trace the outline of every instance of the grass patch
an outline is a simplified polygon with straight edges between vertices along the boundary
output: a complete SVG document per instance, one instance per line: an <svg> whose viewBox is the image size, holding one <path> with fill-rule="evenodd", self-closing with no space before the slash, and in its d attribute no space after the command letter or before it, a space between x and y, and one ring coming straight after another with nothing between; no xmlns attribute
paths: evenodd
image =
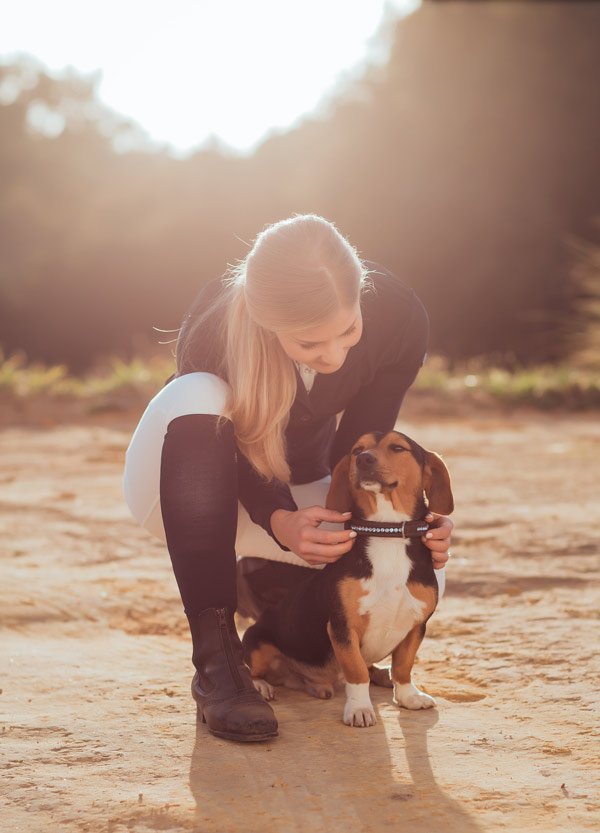
<svg viewBox="0 0 600 833"><path fill-rule="evenodd" d="M412 388L416 393L423 392L439 397L443 401L453 400L498 403L538 407L544 409L590 410L600 408L600 372L590 368L544 365L513 370L488 366L482 361L472 360L451 369L442 356L429 356ZM175 369L173 357L157 357L147 361L137 358L127 362L117 357L104 360L102 367L80 376L69 374L66 365L48 365L27 361L24 353L17 353L7 358L0 349L0 393L23 399L42 394L52 397L104 398L111 408L118 408L119 396L127 393L128 399L139 394L139 402L146 401L156 393Z"/></svg>
<svg viewBox="0 0 600 833"><path fill-rule="evenodd" d="M127 362L117 357L112 357L105 361L102 369L89 372L82 376L70 374L67 367L63 364L47 365L37 362L28 363L25 354L20 352L6 358L0 348L0 394L8 392L19 398L23 398L42 393L55 397L66 396L86 398L101 395L114 395L124 392L139 392L144 395L158 390L175 370L174 360L166 358L158 358L146 361L137 358Z"/></svg>
<svg viewBox="0 0 600 833"><path fill-rule="evenodd" d="M600 408L600 371L563 365L542 365L512 370L488 366L482 361L467 361L460 367L449 370L447 362L441 357L433 356L428 358L414 384L414 390L436 392L443 398L478 399L487 398L500 402L549 409L585 410Z"/></svg>

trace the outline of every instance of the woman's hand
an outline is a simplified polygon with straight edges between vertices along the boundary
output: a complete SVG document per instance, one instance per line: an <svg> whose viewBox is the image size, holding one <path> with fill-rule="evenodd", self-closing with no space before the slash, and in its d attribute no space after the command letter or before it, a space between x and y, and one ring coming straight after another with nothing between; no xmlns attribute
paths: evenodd
<svg viewBox="0 0 600 833"><path fill-rule="evenodd" d="M270 517L271 528L278 541L310 564L327 564L337 560L351 549L357 533L346 529L335 531L319 528L320 522L343 523L351 516L351 512L342 513L317 505L295 511L280 509L275 510Z"/></svg>
<svg viewBox="0 0 600 833"><path fill-rule="evenodd" d="M454 525L452 520L448 517L430 511L424 518L430 525L431 529L420 538L432 552L433 565L434 569L440 569L445 566L450 556L449 548L450 548L451 533Z"/></svg>

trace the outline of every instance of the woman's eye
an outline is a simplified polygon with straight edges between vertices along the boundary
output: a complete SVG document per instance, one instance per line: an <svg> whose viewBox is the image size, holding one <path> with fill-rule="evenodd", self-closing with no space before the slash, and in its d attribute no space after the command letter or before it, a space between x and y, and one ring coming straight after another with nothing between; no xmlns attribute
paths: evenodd
<svg viewBox="0 0 600 833"><path fill-rule="evenodd" d="M313 349L319 346L317 345L319 344L305 344L301 343L298 345L304 349ZM357 328L358 327L354 326L343 335L348 336L352 334L356 331Z"/></svg>

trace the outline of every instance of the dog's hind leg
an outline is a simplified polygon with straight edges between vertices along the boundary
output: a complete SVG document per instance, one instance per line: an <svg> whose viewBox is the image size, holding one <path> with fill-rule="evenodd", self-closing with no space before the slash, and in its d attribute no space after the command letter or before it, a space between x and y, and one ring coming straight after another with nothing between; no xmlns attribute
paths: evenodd
<svg viewBox="0 0 600 833"><path fill-rule="evenodd" d="M393 702L408 709L421 709L435 707L435 700L429 695L419 690L411 681L411 673L417 651L425 634L425 622L413 627L406 636L392 652L392 677L394 688Z"/></svg>
<svg viewBox="0 0 600 833"><path fill-rule="evenodd" d="M368 666L369 677L371 682L381 687L393 688L393 682L390 675L390 668L388 667L381 668L374 665Z"/></svg>
<svg viewBox="0 0 600 833"><path fill-rule="evenodd" d="M242 639L244 654L244 659L249 668L254 686L267 700L274 699L275 693L269 679L272 668L277 668L280 663L280 653L276 647L270 643L262 640L259 635L260 630L256 625L252 625L246 631Z"/></svg>

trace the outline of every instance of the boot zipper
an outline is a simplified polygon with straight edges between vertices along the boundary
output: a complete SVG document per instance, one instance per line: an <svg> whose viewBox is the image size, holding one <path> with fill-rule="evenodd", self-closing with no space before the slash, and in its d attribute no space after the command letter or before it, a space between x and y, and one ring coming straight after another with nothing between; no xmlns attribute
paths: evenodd
<svg viewBox="0 0 600 833"><path fill-rule="evenodd" d="M217 611L219 623L222 629L222 640L228 659L229 666L233 676L240 690L243 690L244 688L240 673L234 658L230 642L230 636L227 625L226 610L225 608L217 608Z"/></svg>

